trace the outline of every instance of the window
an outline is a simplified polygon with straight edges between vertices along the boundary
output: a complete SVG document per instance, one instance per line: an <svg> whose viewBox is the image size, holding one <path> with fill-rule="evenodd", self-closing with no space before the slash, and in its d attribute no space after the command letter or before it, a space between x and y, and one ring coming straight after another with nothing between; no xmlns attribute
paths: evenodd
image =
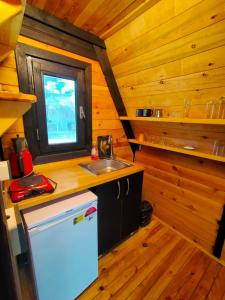
<svg viewBox="0 0 225 300"><path fill-rule="evenodd" d="M90 154L92 129L91 124L91 68L90 64L85 63L62 56L21 44L18 44L16 51L16 57L20 90L26 93L34 93L37 97L37 101L29 112L24 115L24 123L25 135L27 139L29 148L32 154L35 163L41 163L65 159Z"/></svg>
<svg viewBox="0 0 225 300"><path fill-rule="evenodd" d="M60 144L75 143L77 142L76 109L76 81L74 80L57 77L44 74L43 77L44 97L45 103L45 110L47 126L48 145Z"/></svg>

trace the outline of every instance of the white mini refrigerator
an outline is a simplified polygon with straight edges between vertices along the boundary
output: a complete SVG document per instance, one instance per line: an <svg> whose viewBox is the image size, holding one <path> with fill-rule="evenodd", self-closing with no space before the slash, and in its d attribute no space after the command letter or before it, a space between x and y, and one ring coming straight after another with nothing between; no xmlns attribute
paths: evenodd
<svg viewBox="0 0 225 300"><path fill-rule="evenodd" d="M41 205L41 206L23 210L22 215L25 229L28 239L37 297L40 300L72 300L85 290L98 276L97 222L97 196L90 191L86 191L67 198L57 200L50 204Z"/></svg>

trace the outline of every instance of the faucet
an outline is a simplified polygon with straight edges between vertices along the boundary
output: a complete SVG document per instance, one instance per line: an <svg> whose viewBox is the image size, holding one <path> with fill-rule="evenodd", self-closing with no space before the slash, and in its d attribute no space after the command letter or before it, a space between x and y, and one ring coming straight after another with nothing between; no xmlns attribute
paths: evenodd
<svg viewBox="0 0 225 300"><path fill-rule="evenodd" d="M98 136L98 142L99 158L112 159L116 158L115 157L115 155L113 153L113 144L112 137L111 135L108 135L104 136Z"/></svg>
<svg viewBox="0 0 225 300"><path fill-rule="evenodd" d="M109 159L114 159L115 157L114 153L113 152L113 142L112 137L110 134L108 137L108 143L110 146L110 154Z"/></svg>

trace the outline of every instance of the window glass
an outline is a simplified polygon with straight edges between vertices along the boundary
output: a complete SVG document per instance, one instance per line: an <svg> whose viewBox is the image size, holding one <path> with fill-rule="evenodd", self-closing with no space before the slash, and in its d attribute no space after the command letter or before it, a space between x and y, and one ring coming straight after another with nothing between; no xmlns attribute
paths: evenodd
<svg viewBox="0 0 225 300"><path fill-rule="evenodd" d="M60 144L73 143L77 142L76 105L76 81L48 75L43 75L44 91L47 127L48 143L50 145Z"/></svg>

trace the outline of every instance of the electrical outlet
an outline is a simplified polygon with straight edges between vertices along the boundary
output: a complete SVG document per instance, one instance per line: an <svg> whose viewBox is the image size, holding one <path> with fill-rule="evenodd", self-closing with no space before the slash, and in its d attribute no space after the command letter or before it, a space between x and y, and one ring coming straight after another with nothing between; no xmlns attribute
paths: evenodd
<svg viewBox="0 0 225 300"><path fill-rule="evenodd" d="M11 179L11 173L9 161L0 161L0 181L2 181L6 180Z"/></svg>

